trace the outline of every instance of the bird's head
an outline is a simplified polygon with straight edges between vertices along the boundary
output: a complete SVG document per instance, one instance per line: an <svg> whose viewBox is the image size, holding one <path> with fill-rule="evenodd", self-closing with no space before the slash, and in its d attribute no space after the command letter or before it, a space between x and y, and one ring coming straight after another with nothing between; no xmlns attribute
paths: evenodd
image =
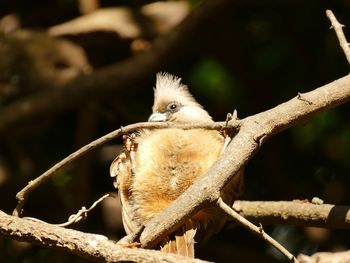
<svg viewBox="0 0 350 263"><path fill-rule="evenodd" d="M191 122L210 122L212 119L199 103L197 103L185 85L181 84L181 78L176 77L168 73L158 73L156 79L156 86L154 90L154 97L153 112L149 118L148 121L152 122L165 121L182 123Z"/></svg>

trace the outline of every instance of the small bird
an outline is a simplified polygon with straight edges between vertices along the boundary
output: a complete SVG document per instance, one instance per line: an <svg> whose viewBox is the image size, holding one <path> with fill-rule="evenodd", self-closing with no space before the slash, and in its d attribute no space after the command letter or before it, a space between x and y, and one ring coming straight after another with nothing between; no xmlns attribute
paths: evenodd
<svg viewBox="0 0 350 263"><path fill-rule="evenodd" d="M122 207L122 217L125 230L127 234L132 234L147 221L159 213L170 204L192 184L194 180L205 173L219 157L225 148L225 137L223 133L215 130L197 129L184 130L177 128L166 128L168 129L141 130L126 137L124 141L124 150L112 163L110 169L111 176L115 178L115 185L118 189ZM192 96L185 85L181 84L181 79L166 73L158 73L156 79L156 86L154 90L154 97L153 112L149 118L148 122L170 122L175 124L186 123L207 123L213 121L208 113ZM159 247L162 251L194 257L194 244L200 239L204 239L219 231L224 225L226 218L217 208L207 208L200 211L186 222L174 233L166 238ZM222 191L222 198L230 206L237 197L242 185L243 172L239 172Z"/></svg>

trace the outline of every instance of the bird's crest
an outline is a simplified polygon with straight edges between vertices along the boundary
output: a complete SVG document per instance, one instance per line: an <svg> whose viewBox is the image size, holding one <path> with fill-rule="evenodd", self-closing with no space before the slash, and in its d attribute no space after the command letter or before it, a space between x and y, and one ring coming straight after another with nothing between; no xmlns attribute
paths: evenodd
<svg viewBox="0 0 350 263"><path fill-rule="evenodd" d="M190 93L187 88L187 86L181 83L181 78L177 77L165 72L159 72L156 77L156 86L154 90L154 103L153 110L156 105L160 105L164 102L178 101L190 106L194 106L202 108L202 106L196 102L196 101Z"/></svg>

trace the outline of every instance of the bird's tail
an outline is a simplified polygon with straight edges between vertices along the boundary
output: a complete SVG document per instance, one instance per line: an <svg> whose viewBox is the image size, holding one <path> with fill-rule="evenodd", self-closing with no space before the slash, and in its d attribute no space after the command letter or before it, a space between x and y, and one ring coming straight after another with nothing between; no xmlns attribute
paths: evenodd
<svg viewBox="0 0 350 263"><path fill-rule="evenodd" d="M194 246L195 242L194 238L197 230L196 227L196 223L192 220L190 219L172 235L165 240L161 246L161 251L169 253L172 253L189 257L194 258Z"/></svg>

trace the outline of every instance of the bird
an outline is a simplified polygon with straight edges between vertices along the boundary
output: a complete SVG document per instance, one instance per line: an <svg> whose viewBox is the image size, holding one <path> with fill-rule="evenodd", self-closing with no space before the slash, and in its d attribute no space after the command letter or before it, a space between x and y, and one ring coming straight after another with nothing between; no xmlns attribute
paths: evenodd
<svg viewBox="0 0 350 263"><path fill-rule="evenodd" d="M115 158L110 167L110 174L114 179L114 185L118 190L122 208L122 218L125 231L128 235L133 233L146 222L158 214L169 205L191 185L197 178L205 173L220 156L225 148L226 135L221 131L202 129L183 129L170 127L165 129L144 129L128 135L124 139L124 151ZM198 123L213 123L212 117L194 98L190 93L186 85L182 84L180 78L167 73L157 73L156 78L156 84L154 90L154 101L152 109L152 113L148 119L149 122L167 122L175 124ZM222 228L227 218L216 208L205 208L186 221L173 233L167 237L160 243L159 248L162 251L191 257L195 256L195 243L208 238ZM243 171L239 171L222 191L221 195L223 200L230 205L237 199L242 186Z"/></svg>

